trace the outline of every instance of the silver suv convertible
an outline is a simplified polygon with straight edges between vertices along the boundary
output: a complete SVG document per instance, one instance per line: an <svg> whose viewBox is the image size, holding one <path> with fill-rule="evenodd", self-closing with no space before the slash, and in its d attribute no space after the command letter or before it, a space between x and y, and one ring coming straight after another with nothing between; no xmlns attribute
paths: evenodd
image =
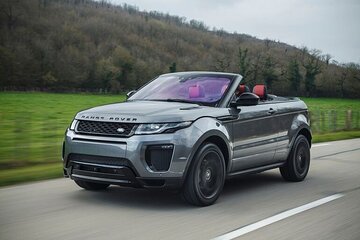
<svg viewBox="0 0 360 240"><path fill-rule="evenodd" d="M107 188L111 184L126 186L152 188L178 188L189 203L201 206L213 204L220 195L226 178L249 173L256 173L280 167L280 172L284 179L290 181L302 181L308 173L310 158L311 135L307 106L297 98L286 98L268 94L264 85L255 85L251 93L248 87L241 82L242 78L239 74L211 72L181 72L161 75L138 90L130 92L126 102L112 104L96 107L79 112L66 132L63 148L63 157L64 175L71 178L81 187L88 190L99 190Z"/></svg>

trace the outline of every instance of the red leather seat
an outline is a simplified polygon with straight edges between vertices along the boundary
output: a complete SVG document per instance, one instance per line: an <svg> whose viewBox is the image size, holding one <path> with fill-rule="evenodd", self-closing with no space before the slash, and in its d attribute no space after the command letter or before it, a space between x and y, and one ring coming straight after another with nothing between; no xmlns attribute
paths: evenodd
<svg viewBox="0 0 360 240"><path fill-rule="evenodd" d="M253 93L257 95L262 100L266 100L267 98L267 90L265 85L261 84L257 85L255 85L253 89Z"/></svg>

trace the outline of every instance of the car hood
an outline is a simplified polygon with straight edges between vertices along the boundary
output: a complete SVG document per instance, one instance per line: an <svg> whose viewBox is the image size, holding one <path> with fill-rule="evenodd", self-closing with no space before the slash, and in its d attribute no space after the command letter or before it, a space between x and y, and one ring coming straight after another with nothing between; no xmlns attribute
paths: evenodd
<svg viewBox="0 0 360 240"><path fill-rule="evenodd" d="M130 101L127 102L112 104L91 108L78 113L75 118L79 120L105 121L114 122L150 123L193 121L201 117L220 117L230 115L229 109L204 106L200 106L196 104L174 102L152 101Z"/></svg>

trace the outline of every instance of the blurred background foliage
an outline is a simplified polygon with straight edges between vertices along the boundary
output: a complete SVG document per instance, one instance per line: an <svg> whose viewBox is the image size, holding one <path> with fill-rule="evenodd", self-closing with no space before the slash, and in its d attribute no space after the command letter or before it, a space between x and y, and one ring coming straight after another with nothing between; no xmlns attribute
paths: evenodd
<svg viewBox="0 0 360 240"><path fill-rule="evenodd" d="M324 54L317 50L310 50L305 47L297 48L280 42L267 39L261 40L245 34L229 33L221 29L211 29L202 22L158 12L144 12L131 5L116 6L103 1L79 0L2 0L0 4L0 90L76 91L107 92L117 93L137 88L157 75L167 72L194 70L228 71L242 74L247 84L266 83L271 92L282 95L341 97L360 98L360 66L355 63L338 63L328 54Z"/></svg>

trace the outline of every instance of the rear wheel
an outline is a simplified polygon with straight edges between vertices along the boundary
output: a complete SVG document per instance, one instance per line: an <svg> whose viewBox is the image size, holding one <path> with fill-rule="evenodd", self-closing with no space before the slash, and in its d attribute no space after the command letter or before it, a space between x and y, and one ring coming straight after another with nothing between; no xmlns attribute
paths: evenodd
<svg viewBox="0 0 360 240"><path fill-rule="evenodd" d="M222 190L225 180L225 161L222 152L215 144L207 143L202 145L196 154L191 166L186 180L184 186L182 193L184 199L191 204L199 206L207 206L212 204L216 201L220 194Z"/></svg>
<svg viewBox="0 0 360 240"><path fill-rule="evenodd" d="M304 180L308 172L310 164L310 146L308 141L306 137L300 134L295 140L285 166L280 167L280 172L283 178L288 181L298 182Z"/></svg>
<svg viewBox="0 0 360 240"><path fill-rule="evenodd" d="M110 184L106 184L90 182L81 180L75 180L75 183L82 188L87 189L85 190L90 190L94 191L103 190L107 188Z"/></svg>

